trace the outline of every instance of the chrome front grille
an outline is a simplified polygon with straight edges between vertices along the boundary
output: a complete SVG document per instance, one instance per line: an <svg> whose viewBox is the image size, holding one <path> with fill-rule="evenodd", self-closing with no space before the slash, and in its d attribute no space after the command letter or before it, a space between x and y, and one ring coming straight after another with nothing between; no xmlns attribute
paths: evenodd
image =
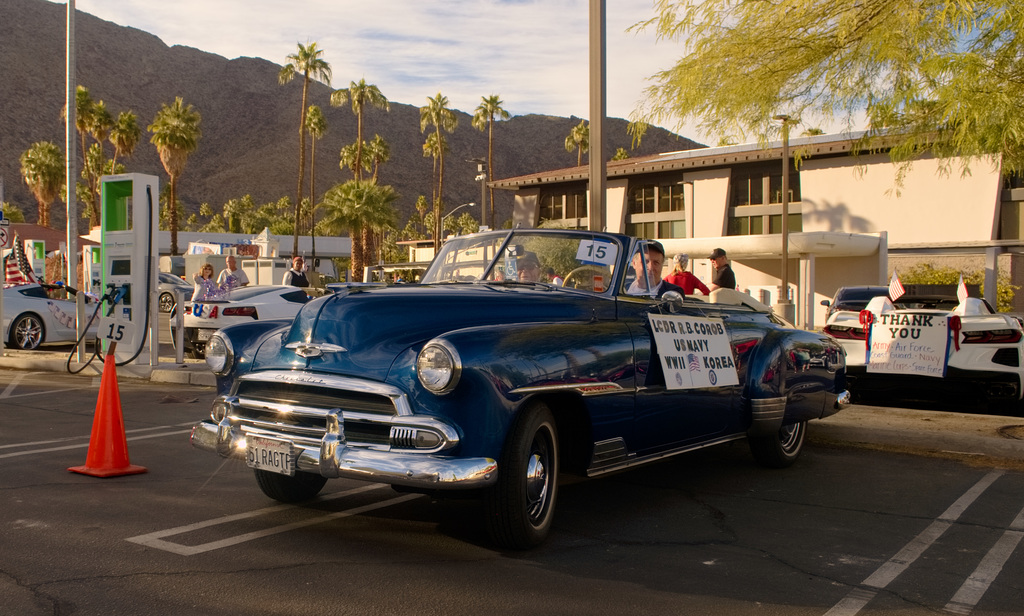
<svg viewBox="0 0 1024 616"><path fill-rule="evenodd" d="M311 385L283 382L267 382L242 380L235 395L241 398L249 398L257 400L264 400L280 404L289 404L324 410L339 408L345 411L360 412L389 416L398 414L393 399L378 394L336 389L319 385Z"/></svg>
<svg viewBox="0 0 1024 616"><path fill-rule="evenodd" d="M337 408L344 419L344 433L349 444L385 449L391 446L390 434L393 420L409 414L404 394L386 385L344 377L310 375L288 371L273 371L246 375L239 380L234 396L236 401L231 413L231 421L242 428L243 432L285 436L299 442L310 444L318 443L327 431L327 415L331 411Z"/></svg>

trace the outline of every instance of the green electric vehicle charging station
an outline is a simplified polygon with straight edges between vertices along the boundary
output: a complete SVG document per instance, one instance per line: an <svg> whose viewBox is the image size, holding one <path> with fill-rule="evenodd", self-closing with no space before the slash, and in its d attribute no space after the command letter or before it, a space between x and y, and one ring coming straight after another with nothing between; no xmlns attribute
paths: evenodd
<svg viewBox="0 0 1024 616"><path fill-rule="evenodd" d="M131 173L101 177L101 291L113 298L102 307L98 333L106 352L111 342L116 342L115 357L119 365L130 363L158 366L158 307L157 303L159 182L156 176Z"/></svg>

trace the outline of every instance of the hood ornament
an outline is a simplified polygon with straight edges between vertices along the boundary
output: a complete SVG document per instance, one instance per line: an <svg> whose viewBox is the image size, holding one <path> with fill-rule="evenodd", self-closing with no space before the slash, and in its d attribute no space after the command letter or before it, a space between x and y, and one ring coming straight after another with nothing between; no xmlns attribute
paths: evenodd
<svg viewBox="0 0 1024 616"><path fill-rule="evenodd" d="M285 345L285 348L292 350L301 357L306 358L313 358L322 356L324 353L347 352L347 348L337 345L326 343L293 342Z"/></svg>

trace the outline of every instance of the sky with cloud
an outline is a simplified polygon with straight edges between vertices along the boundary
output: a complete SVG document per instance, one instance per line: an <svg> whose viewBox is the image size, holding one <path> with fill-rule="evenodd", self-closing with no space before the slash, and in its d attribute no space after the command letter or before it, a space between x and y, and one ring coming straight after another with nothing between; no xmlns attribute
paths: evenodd
<svg viewBox="0 0 1024 616"><path fill-rule="evenodd" d="M343 87L362 78L378 87L391 101L419 106L439 92L448 97L453 108L472 113L483 96L499 95L509 113L588 117L589 0L311 0L295 3L273 0L176 0L167 3L148 0L76 0L76 9L109 21L149 32L170 45L184 45L231 58L251 56L283 64L299 43L317 42L333 72L332 86ZM653 32L625 32L629 26L654 16L653 0L607 0L606 5L607 41L607 116L628 118L640 99L650 76L671 66L681 52L678 44L656 41ZM693 139L698 137L696 131L685 126L665 126Z"/></svg>

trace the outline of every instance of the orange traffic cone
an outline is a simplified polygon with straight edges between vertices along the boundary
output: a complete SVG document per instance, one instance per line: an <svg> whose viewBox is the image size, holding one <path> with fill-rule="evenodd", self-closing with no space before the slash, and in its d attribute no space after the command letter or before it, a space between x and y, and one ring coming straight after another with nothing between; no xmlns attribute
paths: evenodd
<svg viewBox="0 0 1024 616"><path fill-rule="evenodd" d="M99 477L107 477L145 473L147 468L130 464L129 459L116 373L116 360L111 347L105 358L98 399L93 422L90 441L85 466L68 467L68 471Z"/></svg>

